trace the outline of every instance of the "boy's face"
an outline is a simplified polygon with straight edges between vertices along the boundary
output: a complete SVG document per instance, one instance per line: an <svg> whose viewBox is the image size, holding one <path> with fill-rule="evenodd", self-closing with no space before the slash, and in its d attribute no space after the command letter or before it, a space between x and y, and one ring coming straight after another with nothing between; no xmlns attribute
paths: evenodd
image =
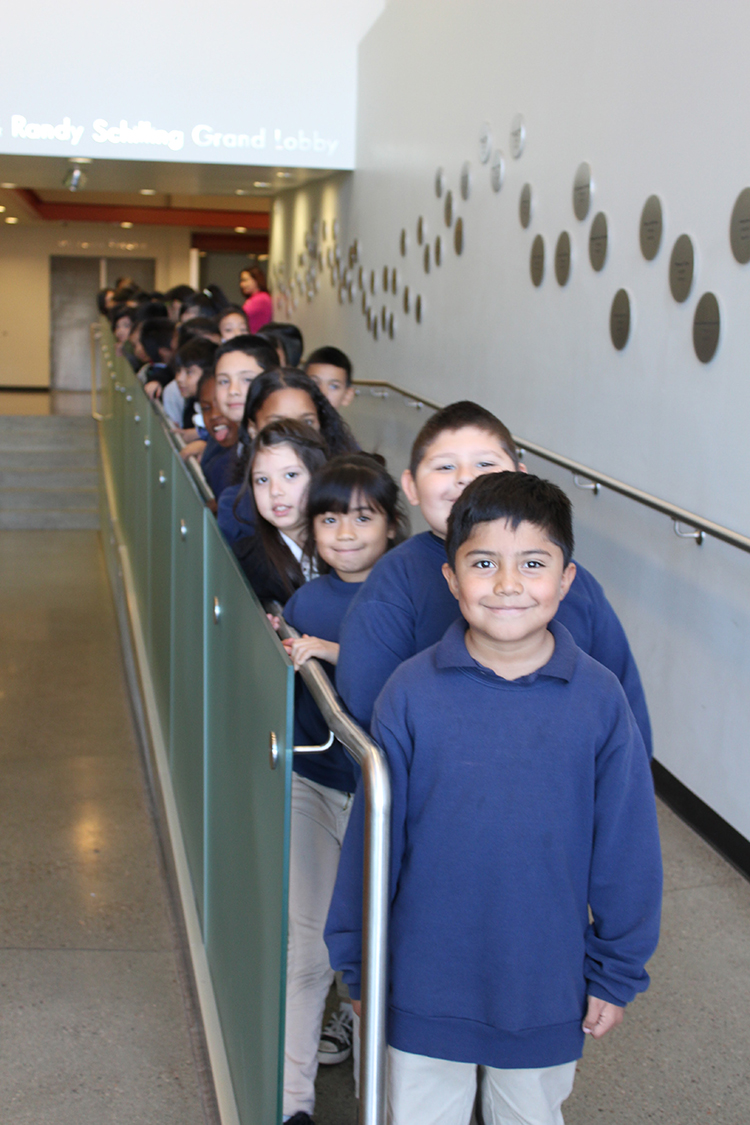
<svg viewBox="0 0 750 1125"><path fill-rule="evenodd" d="M448 518L453 505L468 484L479 475L504 471L516 471L513 460L493 433L474 426L467 426L457 430L448 430L441 432L426 449L414 477L408 468L402 476L402 486L409 501L413 506L419 506L431 530L441 538L446 538ZM521 465L519 471L527 471Z"/></svg>
<svg viewBox="0 0 750 1125"><path fill-rule="evenodd" d="M198 383L203 373L202 368L198 365L194 364L187 367L179 367L176 372L175 379L183 397L188 398L196 394Z"/></svg>
<svg viewBox="0 0 750 1125"><path fill-rule="evenodd" d="M218 406L224 416L235 422L241 423L249 388L254 378L262 372L262 368L255 358L240 352L229 352L217 361L215 372L216 398Z"/></svg>
<svg viewBox="0 0 750 1125"><path fill-rule="evenodd" d="M224 316L220 322L220 334L221 342L225 342L228 340L241 335L248 334L248 325L244 316L239 313L233 312Z"/></svg>
<svg viewBox="0 0 750 1125"><path fill-rule="evenodd" d="M484 647L504 651L513 651L537 640L543 635L575 578L575 563L564 566L562 550L536 525L523 520L514 531L505 519L475 525L471 536L457 550L454 571L446 562L443 572L474 637Z"/></svg>
<svg viewBox="0 0 750 1125"><path fill-rule="evenodd" d="M316 383L321 391L333 406L337 410L350 404L354 397L354 388L347 385L346 374L345 370L330 364L320 363L313 363L306 368L306 372Z"/></svg>
<svg viewBox="0 0 750 1125"><path fill-rule="evenodd" d="M214 379L208 379L201 388L200 407L206 429L223 448L230 448L236 445L239 435L239 427L237 423L225 417L217 406L215 395L215 383Z"/></svg>

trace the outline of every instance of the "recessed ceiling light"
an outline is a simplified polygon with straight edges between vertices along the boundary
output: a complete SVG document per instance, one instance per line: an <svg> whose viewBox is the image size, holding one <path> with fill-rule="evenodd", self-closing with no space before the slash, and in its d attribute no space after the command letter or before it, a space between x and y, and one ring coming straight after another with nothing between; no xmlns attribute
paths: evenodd
<svg viewBox="0 0 750 1125"><path fill-rule="evenodd" d="M279 178L292 178L293 173L286 171L277 171L276 175Z"/></svg>
<svg viewBox="0 0 750 1125"><path fill-rule="evenodd" d="M267 188L272 186L270 182L262 181L254 181L254 187L259 188Z"/></svg>
<svg viewBox="0 0 750 1125"><path fill-rule="evenodd" d="M69 158L69 162L73 164L81 164L85 165L93 163L92 158L82 157L76 157L74 158Z"/></svg>
<svg viewBox="0 0 750 1125"><path fill-rule="evenodd" d="M120 225L122 229L130 229L134 226L132 222L125 221L120 223Z"/></svg>
<svg viewBox="0 0 750 1125"><path fill-rule="evenodd" d="M144 196L154 196L156 193L156 189L143 188L138 192Z"/></svg>
<svg viewBox="0 0 750 1125"><path fill-rule="evenodd" d="M8 182L0 183L0 187L4 189L13 189L17 187L17 184Z"/></svg>
<svg viewBox="0 0 750 1125"><path fill-rule="evenodd" d="M239 196L242 196L247 194L247 190L245 189L239 188L235 190L235 194Z"/></svg>
<svg viewBox="0 0 750 1125"><path fill-rule="evenodd" d="M242 234L246 233L248 229L244 226L238 226L234 228L235 233Z"/></svg>
<svg viewBox="0 0 750 1125"><path fill-rule="evenodd" d="M4 205L0 205L0 213L4 213L6 211L6 207Z"/></svg>
<svg viewBox="0 0 750 1125"><path fill-rule="evenodd" d="M9 224L17 224L19 220L18 219L17 217L9 216L5 217L5 222Z"/></svg>

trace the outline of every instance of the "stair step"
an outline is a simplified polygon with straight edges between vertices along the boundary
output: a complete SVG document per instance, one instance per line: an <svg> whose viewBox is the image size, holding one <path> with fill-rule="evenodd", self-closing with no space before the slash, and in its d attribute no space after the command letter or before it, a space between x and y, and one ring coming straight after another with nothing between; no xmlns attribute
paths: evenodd
<svg viewBox="0 0 750 1125"><path fill-rule="evenodd" d="M96 464L96 455L88 451L66 449L56 450L41 450L34 451L33 458L27 458L22 450L5 451L0 445L0 469L18 470L29 467L30 460L32 468L39 469L62 469L93 468Z"/></svg>
<svg viewBox="0 0 750 1125"><path fill-rule="evenodd" d="M17 465L12 468L4 468L0 466L0 489L21 488L48 488L52 489L67 488L96 488L98 484L98 474L96 468L92 467L36 468L30 469Z"/></svg>
<svg viewBox="0 0 750 1125"><path fill-rule="evenodd" d="M0 530L97 530L99 526L99 511L89 509L79 510L74 509L66 511L40 509L33 511L26 510L8 511L0 511Z"/></svg>
<svg viewBox="0 0 750 1125"><path fill-rule="evenodd" d="M41 509L64 509L85 508L97 509L98 493L96 488L72 488L54 489L12 488L10 489L0 489L0 510Z"/></svg>

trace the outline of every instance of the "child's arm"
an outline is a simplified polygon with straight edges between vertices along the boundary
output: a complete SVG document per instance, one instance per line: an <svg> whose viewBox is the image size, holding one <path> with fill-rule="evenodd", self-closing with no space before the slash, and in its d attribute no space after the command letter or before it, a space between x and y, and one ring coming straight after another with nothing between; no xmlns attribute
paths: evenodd
<svg viewBox="0 0 750 1125"><path fill-rule="evenodd" d="M298 638L289 638L282 641L285 649L292 660L296 671L311 658L323 660L333 665L337 665L339 654L339 644L304 634Z"/></svg>
<svg viewBox="0 0 750 1125"><path fill-rule="evenodd" d="M193 440L186 444L180 452L180 456L186 461L190 456L194 456L200 459L206 445L205 441L197 440ZM182 431L183 439L185 436L185 431Z"/></svg>
<svg viewBox="0 0 750 1125"><path fill-rule="evenodd" d="M624 1015L624 1008L589 995L587 1012L582 1026L585 1034L589 1034L595 1039L602 1038L607 1032L621 1023Z"/></svg>

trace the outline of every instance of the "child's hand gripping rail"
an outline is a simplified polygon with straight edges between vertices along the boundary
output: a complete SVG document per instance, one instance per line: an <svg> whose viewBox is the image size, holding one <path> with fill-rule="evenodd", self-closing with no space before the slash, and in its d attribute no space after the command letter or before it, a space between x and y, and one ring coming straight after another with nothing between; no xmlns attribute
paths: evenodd
<svg viewBox="0 0 750 1125"><path fill-rule="evenodd" d="M361 1067L359 1125L385 1125L385 1068L386 1052L385 1029L388 953L388 889L390 854L390 781L386 759L379 748L348 714L326 674L316 659L310 659L298 669L331 732L330 745L335 737L348 749L362 770L365 801L365 842L364 861ZM278 615L278 634L281 639L298 637L299 633L285 622L280 607L273 606L273 613ZM319 751L325 747L295 748L303 751Z"/></svg>

